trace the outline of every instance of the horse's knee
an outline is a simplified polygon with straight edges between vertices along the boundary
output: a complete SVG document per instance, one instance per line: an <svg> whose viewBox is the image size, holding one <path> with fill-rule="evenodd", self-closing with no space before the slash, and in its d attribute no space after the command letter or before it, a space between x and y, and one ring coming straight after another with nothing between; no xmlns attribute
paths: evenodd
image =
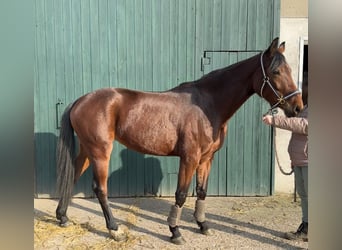
<svg viewBox="0 0 342 250"><path fill-rule="evenodd" d="M176 205L179 205L177 206L182 207L184 204L186 200L187 194L186 192L178 191L175 193L176 199Z"/></svg>
<svg viewBox="0 0 342 250"><path fill-rule="evenodd" d="M206 191L202 188L198 188L198 187L196 188L197 198L200 200L204 200L206 197Z"/></svg>

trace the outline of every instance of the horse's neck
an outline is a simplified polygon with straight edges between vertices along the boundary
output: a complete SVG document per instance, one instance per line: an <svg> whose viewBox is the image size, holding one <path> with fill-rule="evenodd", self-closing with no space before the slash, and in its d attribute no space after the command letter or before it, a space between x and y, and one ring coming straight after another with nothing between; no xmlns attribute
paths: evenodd
<svg viewBox="0 0 342 250"><path fill-rule="evenodd" d="M198 85L201 90L212 97L213 104L215 107L215 111L219 116L222 123L224 123L238 110L247 99L255 93L253 86L253 81L254 73L260 68L255 57L254 57L245 61L217 71L210 73L207 77L203 79L203 82Z"/></svg>

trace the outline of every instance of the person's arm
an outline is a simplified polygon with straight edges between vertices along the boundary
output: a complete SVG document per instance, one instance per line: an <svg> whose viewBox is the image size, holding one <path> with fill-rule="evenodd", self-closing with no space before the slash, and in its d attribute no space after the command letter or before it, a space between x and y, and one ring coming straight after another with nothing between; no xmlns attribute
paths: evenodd
<svg viewBox="0 0 342 250"><path fill-rule="evenodd" d="M267 115L263 117L263 121L265 124L274 126L283 129L291 131L295 133L303 134L308 135L308 121L306 118L300 117L293 117L289 118L284 116L279 115L272 117L271 115Z"/></svg>

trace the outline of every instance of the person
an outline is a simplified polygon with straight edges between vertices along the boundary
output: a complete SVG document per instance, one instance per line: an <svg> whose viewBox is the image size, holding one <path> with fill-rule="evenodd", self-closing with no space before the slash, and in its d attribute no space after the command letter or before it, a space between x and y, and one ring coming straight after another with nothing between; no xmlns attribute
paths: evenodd
<svg viewBox="0 0 342 250"><path fill-rule="evenodd" d="M262 119L265 124L279 128L288 130L292 132L288 147L288 151L291 162L291 167L293 168L295 177L295 183L297 190L297 192L301 200L302 222L296 232L291 232L285 233L284 238L291 240L299 240L308 241L308 72L306 71L303 75L302 94L302 98L304 106L303 110L299 113L297 117L293 117L289 118L282 115L265 115Z"/></svg>

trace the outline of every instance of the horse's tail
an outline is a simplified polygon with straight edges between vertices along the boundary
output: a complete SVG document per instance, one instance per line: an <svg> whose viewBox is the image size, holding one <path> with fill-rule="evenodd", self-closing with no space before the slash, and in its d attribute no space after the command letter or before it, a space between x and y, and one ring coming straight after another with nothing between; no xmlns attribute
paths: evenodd
<svg viewBox="0 0 342 250"><path fill-rule="evenodd" d="M74 130L71 124L70 118L70 114L73 104L70 104L65 110L62 116L60 128L60 133L57 146L57 192L63 204L68 204L71 199L74 181L75 170L74 166L75 152L75 145Z"/></svg>

